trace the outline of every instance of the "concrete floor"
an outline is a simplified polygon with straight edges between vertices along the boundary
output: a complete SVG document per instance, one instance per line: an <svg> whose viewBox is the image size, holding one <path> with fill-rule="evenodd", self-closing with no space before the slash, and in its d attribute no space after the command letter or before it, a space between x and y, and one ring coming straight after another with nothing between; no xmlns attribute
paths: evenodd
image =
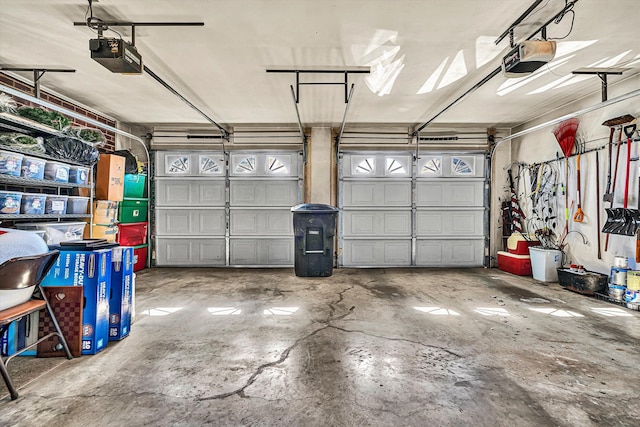
<svg viewBox="0 0 640 427"><path fill-rule="evenodd" d="M0 426L195 426L207 425L364 426L637 426L640 419L640 313L563 290L556 284L547 285L494 270L472 269L337 269L331 278L296 278L290 269L261 270L221 269L154 269L141 272L137 277L136 320L129 337L98 354L72 360L20 358L8 366L20 388L21 398L13 403L5 393L0 402Z"/></svg>

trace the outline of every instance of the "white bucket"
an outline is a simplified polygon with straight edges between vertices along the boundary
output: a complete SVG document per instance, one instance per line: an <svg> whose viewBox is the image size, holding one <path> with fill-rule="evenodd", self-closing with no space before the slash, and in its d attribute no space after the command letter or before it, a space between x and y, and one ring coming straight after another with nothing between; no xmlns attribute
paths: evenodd
<svg viewBox="0 0 640 427"><path fill-rule="evenodd" d="M532 273L534 279L545 282L558 282L557 268L560 268L562 264L562 253L560 250L552 249L543 249L535 247L530 247L529 250L531 259Z"/></svg>

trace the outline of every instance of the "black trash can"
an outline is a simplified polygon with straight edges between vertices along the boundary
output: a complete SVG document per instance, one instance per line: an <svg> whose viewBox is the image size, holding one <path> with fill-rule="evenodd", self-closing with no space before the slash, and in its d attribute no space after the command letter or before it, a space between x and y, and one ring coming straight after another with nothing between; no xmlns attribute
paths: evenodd
<svg viewBox="0 0 640 427"><path fill-rule="evenodd" d="M335 234L338 209L332 206L321 204L301 204L291 208L293 215L293 222L295 238L295 275L301 277L327 277L332 275L333 263L333 242Z"/></svg>

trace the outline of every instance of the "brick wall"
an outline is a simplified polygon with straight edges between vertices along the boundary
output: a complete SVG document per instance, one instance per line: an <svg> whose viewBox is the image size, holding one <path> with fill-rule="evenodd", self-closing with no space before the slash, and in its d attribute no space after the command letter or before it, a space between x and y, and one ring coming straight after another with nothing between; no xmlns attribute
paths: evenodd
<svg viewBox="0 0 640 427"><path fill-rule="evenodd" d="M116 127L116 122L112 120L99 115L82 107L45 92L41 90L40 97L41 99L97 121L103 123L112 127ZM0 84L11 87L14 89L32 96L36 95L33 87L6 74L0 73ZM100 151L111 152L115 151L115 133L100 128L106 139L106 144L100 147ZM83 121L74 118L68 117L74 126L95 127ZM38 106L20 99L15 99L19 106L25 106L34 107Z"/></svg>

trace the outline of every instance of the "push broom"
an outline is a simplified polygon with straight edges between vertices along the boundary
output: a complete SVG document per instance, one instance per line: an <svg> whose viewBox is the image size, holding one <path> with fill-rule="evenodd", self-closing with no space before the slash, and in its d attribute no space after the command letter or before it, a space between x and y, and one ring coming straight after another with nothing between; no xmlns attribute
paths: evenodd
<svg viewBox="0 0 640 427"><path fill-rule="evenodd" d="M575 138L579 122L578 118L571 118L560 123L553 131L555 137L565 157L565 185L568 187L569 173L568 159L573 149L575 141ZM568 188L565 187L565 227L564 234L568 234L569 222L569 205Z"/></svg>

